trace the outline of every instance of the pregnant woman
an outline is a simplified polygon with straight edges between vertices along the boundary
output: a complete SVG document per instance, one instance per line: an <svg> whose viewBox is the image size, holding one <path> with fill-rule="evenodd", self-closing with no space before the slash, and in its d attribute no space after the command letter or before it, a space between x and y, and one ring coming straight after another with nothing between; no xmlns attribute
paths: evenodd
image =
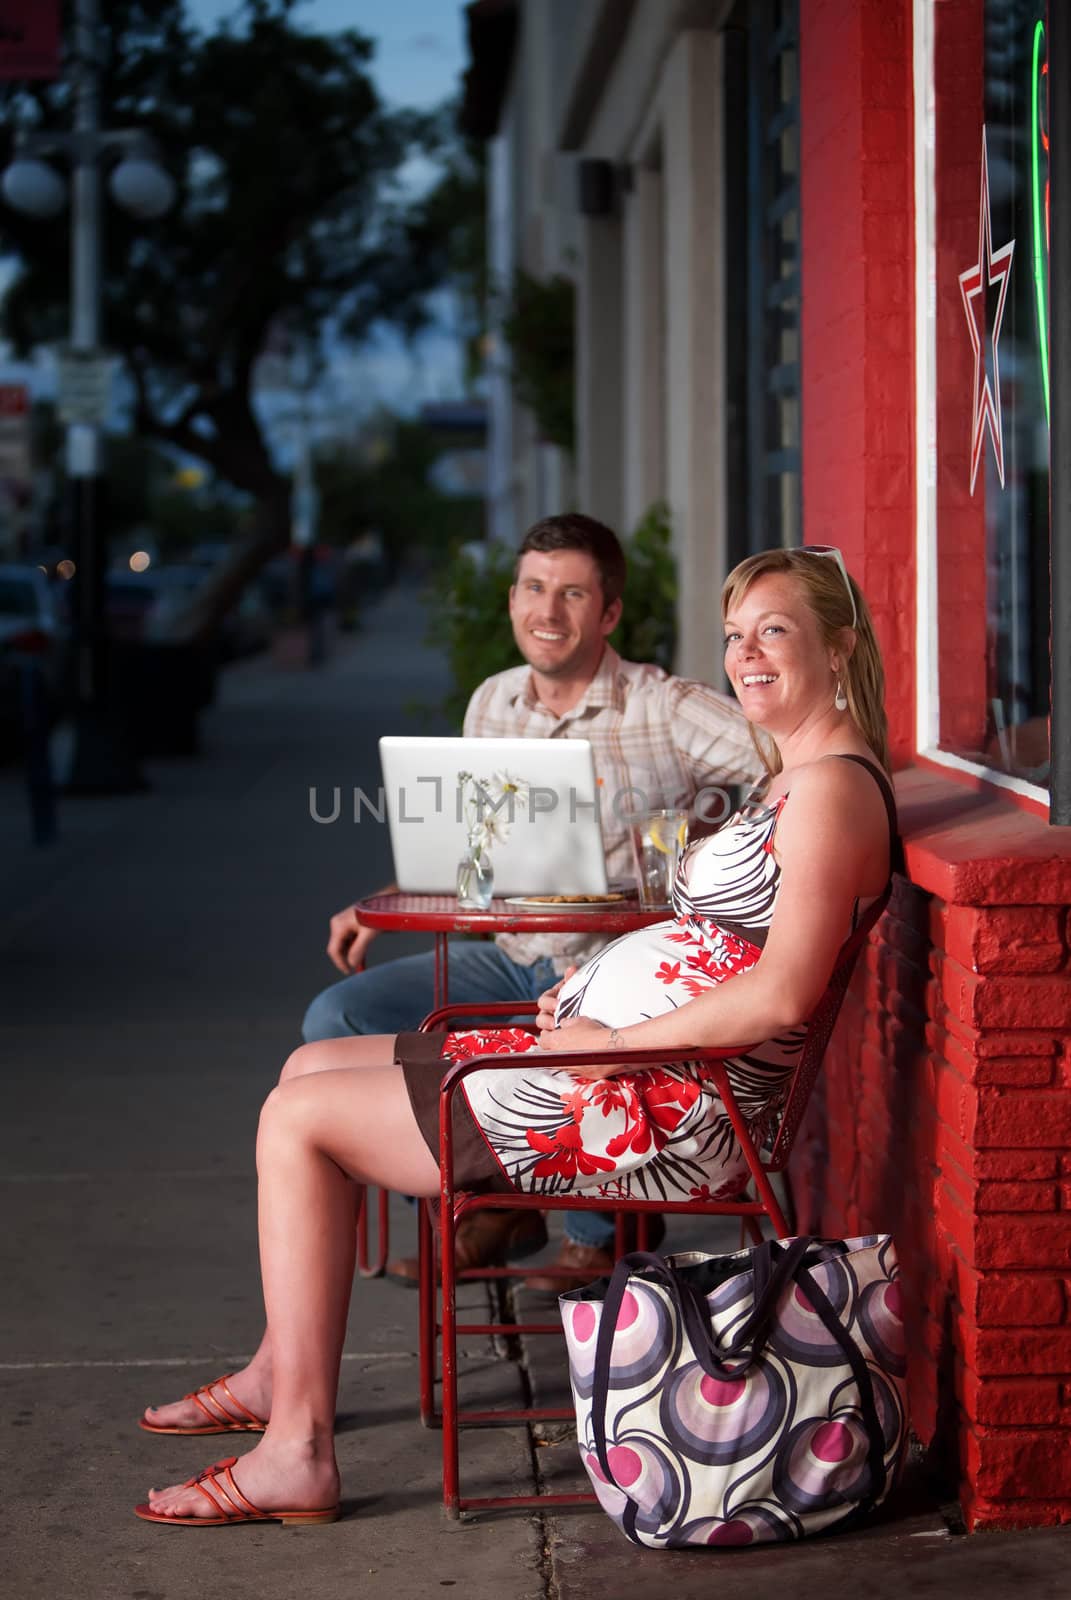
<svg viewBox="0 0 1071 1600"><path fill-rule="evenodd" d="M832 547L810 547L751 556L730 574L722 594L726 669L771 775L761 801L685 852L674 889L675 918L617 940L542 1000L539 1039L512 1029L324 1041L296 1051L263 1109L258 1139L259 1231L267 1332L250 1365L172 1405L147 1411L141 1426L161 1433L265 1432L254 1451L150 1497L136 1512L145 1520L192 1527L244 1520L331 1521L338 1515L339 1480L332 1441L336 1393L354 1265L355 1185L371 1183L427 1198L438 1194L438 1087L443 1065L466 1056L527 1051L527 1060L474 1072L458 1102L457 1182L463 1188L678 1197L739 1193L746 1166L723 1107L701 1064L679 1059L691 1048L751 1044L728 1064L729 1078L748 1122L758 1134L774 1115L812 1012L860 915L887 885L896 826L888 767L881 661L865 600ZM612 1062L556 1070L554 1051L614 1051ZM629 1051L664 1047L673 1065L630 1070Z"/></svg>

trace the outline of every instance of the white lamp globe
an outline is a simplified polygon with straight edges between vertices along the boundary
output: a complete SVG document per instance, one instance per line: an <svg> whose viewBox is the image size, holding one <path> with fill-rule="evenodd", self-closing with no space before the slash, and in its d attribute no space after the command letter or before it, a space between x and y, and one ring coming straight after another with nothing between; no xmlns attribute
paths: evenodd
<svg viewBox="0 0 1071 1600"><path fill-rule="evenodd" d="M17 158L4 171L0 180L0 191L7 203L20 212L41 219L55 217L66 205L67 192L64 179L46 162L30 158Z"/></svg>
<svg viewBox="0 0 1071 1600"><path fill-rule="evenodd" d="M135 216L151 219L161 216L169 210L175 199L175 186L169 174L154 161L138 156L131 156L122 160L111 173L109 185L113 197L118 204Z"/></svg>

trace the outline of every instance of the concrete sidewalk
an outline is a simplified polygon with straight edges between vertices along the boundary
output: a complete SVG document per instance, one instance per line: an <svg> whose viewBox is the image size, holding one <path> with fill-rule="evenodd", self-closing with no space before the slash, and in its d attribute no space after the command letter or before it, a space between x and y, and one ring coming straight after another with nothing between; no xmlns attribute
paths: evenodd
<svg viewBox="0 0 1071 1600"><path fill-rule="evenodd" d="M322 1596L424 1596L463 1586L471 1600L570 1600L584 1593L780 1598L787 1586L867 1587L875 1600L906 1594L1064 1597L1071 1542L1068 1532L953 1538L938 1511L903 1500L888 1519L862 1533L796 1547L724 1554L636 1552L600 1514L505 1515L453 1529L440 1516L438 1444L416 1421L416 1295L385 1281L356 1285L340 1395L339 1444L347 1516L329 1529L157 1530L130 1515L149 1484L174 1481L229 1453L230 1441L153 1438L133 1425L144 1404L171 1399L239 1362L260 1335L253 1146L257 1109L298 1035L303 1006L332 976L323 954L328 913L391 875L386 830L371 821L318 824L310 818L309 788L329 810L331 788L378 787L378 733L420 727L406 708L441 693L442 664L420 645L411 592L394 591L322 671L297 673L260 658L227 671L198 762L151 765L152 792L137 797L64 802L59 843L48 850L17 849L0 861L0 1051L8 1069L0 1142L3 1309L0 1324L4 1505L0 1592L15 1598L75 1596L167 1600L213 1592L229 1600L281 1600L299 1590ZM539 1442L516 1428L470 1432L462 1445L465 1490L478 1494L578 1482L575 1445L555 1434ZM546 1340L526 1368L476 1341L463 1354L466 1397L488 1404L561 1382L561 1346ZM0 837L18 844L30 831L17 771L0 772ZM397 1246L412 1240L412 1209L395 1200L392 1225ZM383 958L415 946L398 939L376 947Z"/></svg>

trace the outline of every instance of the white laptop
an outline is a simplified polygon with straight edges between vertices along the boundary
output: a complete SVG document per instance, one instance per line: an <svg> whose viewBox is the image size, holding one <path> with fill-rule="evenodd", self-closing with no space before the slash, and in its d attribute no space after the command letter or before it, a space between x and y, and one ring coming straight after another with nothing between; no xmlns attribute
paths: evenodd
<svg viewBox="0 0 1071 1600"><path fill-rule="evenodd" d="M605 860L597 807L598 792L590 742L578 739L468 738L387 736L379 740L386 805L397 882L400 890L417 893L452 893L456 890L457 867L467 848L467 836L458 774L467 772L490 783L502 772L528 786L528 802L506 800L495 813L507 823L505 839L494 843L492 857L495 895L604 894L608 890ZM512 802L513 821L507 817Z"/></svg>

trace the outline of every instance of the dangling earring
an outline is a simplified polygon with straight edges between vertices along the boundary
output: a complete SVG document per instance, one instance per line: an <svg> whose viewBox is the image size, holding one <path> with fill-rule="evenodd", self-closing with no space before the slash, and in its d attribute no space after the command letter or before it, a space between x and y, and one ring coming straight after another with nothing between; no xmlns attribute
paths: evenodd
<svg viewBox="0 0 1071 1600"><path fill-rule="evenodd" d="M845 712L848 708L848 701L840 678L838 677L837 681L836 694L834 702L834 708L839 712Z"/></svg>

